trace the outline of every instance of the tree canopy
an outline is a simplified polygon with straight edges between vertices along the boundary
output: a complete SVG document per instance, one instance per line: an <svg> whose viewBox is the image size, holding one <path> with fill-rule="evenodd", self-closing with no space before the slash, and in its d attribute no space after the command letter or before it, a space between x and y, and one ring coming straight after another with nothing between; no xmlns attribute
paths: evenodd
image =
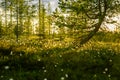
<svg viewBox="0 0 120 80"><path fill-rule="evenodd" d="M59 7L62 12L62 13L66 13L70 15L66 18L68 19L62 19L65 21L58 21L58 22L67 27L69 27L76 28L77 26L77 30L79 29L82 30L78 33L82 33L79 36L79 44L81 45L89 41L99 30L102 26L101 25L106 21L106 17L111 17L112 15L120 12L119 9L120 11L120 1L118 0L59 0ZM61 18L60 16L59 20Z"/></svg>

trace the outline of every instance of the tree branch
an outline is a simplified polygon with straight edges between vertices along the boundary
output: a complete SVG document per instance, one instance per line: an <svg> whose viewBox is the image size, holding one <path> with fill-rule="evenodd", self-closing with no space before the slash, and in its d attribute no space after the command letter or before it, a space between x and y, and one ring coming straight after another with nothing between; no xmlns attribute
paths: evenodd
<svg viewBox="0 0 120 80"><path fill-rule="evenodd" d="M100 1L102 0L99 0L99 15L100 13L99 18L99 22L94 25L92 25L96 28L88 34L88 36L82 39L81 38L80 45L86 44L85 43L87 42L98 32L100 27L101 27L102 22L103 22L106 15L107 7L107 5L106 0L104 0L104 10L103 15L101 9L102 9L100 3L101 5Z"/></svg>

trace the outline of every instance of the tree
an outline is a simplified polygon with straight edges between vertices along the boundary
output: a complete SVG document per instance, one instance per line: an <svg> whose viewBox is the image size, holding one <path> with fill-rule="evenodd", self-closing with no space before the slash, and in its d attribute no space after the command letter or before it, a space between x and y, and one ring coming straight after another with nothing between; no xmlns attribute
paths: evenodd
<svg viewBox="0 0 120 80"><path fill-rule="evenodd" d="M24 9L24 16L25 14L24 18L25 16L24 20L25 18L24 27L24 31L23 32L27 34L29 36L31 33L32 35L32 23L31 25L32 22L31 21L34 16L35 18L35 12L36 12L35 8L36 8L35 4L30 4L32 3L31 0L27 0L26 3L26 7Z"/></svg>
<svg viewBox="0 0 120 80"><path fill-rule="evenodd" d="M18 20L19 16L18 14L19 12L19 4L18 0L16 0L16 25L14 29L14 32L16 36L16 40L18 43L19 33L19 18Z"/></svg>
<svg viewBox="0 0 120 80"><path fill-rule="evenodd" d="M50 38L51 26L51 11L52 13L51 9L51 5L52 4L48 3L48 11L47 9L48 13L48 30L49 38Z"/></svg>
<svg viewBox="0 0 120 80"><path fill-rule="evenodd" d="M38 11L39 9L39 35L40 37L42 33L41 32L41 3L42 5L41 0L39 0L39 6L38 4L39 8Z"/></svg>
<svg viewBox="0 0 120 80"><path fill-rule="evenodd" d="M0 18L0 39L2 36L2 26L1 15Z"/></svg>
<svg viewBox="0 0 120 80"><path fill-rule="evenodd" d="M5 29L7 33L7 22L8 24L7 17L7 6L8 8L7 3L8 0L4 0L1 2L2 6L1 6L4 10L4 20L5 18L4 23L6 29Z"/></svg>
<svg viewBox="0 0 120 80"><path fill-rule="evenodd" d="M4 16L5 22L4 20L5 23L6 33L9 34L8 32L12 32L9 30L12 26L12 19L13 13L12 15L13 11L13 4L14 0L2 0L1 5L2 3L2 8L4 9L5 15L4 13L5 17ZM10 17L10 22L9 22L8 18L9 20L9 15ZM9 12L10 10L10 14Z"/></svg>
<svg viewBox="0 0 120 80"><path fill-rule="evenodd" d="M4 20L5 24L5 30L6 32L5 33L9 34L10 36L10 34L13 30L13 18L16 16L12 14L15 12L15 8L16 0L2 0L1 3L2 4L1 8L4 10L5 14L4 13L5 17L4 16L5 22Z"/></svg>
<svg viewBox="0 0 120 80"><path fill-rule="evenodd" d="M16 20L16 25L14 29L14 32L16 36L17 42L19 37L22 33L23 35L23 31L24 27L23 23L25 20L25 18L27 18L29 23L30 23L30 16L28 11L29 9L28 10L29 6L28 1L26 0L14 0L12 4L13 4L15 10L15 14L16 18L15 16ZM29 27L27 28L28 30L29 33Z"/></svg>
<svg viewBox="0 0 120 80"><path fill-rule="evenodd" d="M7 31L7 0L5 0L5 21L6 33Z"/></svg>
<svg viewBox="0 0 120 80"><path fill-rule="evenodd" d="M65 27L67 20L65 20L66 18L64 15L66 15L66 14L63 14L59 11L59 9L57 8L55 9L55 11L53 12L53 18L54 18L53 22L55 22L56 24L59 27L59 36L61 41L63 39L63 37L65 35L65 33L66 32L65 29L64 29L66 26ZM68 26L67 27L68 27Z"/></svg>
<svg viewBox="0 0 120 80"><path fill-rule="evenodd" d="M14 9L13 9L14 8L14 5L13 5L14 1L13 0L7 0L7 5L8 7L7 7L8 9L7 12L8 12L8 17L10 17L8 19L11 19L8 21L8 28L7 29L8 29L8 34L10 38L11 33L13 33L13 27L14 25L13 25L13 17L15 17L13 16ZM8 12L9 11L9 12Z"/></svg>
<svg viewBox="0 0 120 80"><path fill-rule="evenodd" d="M38 10L39 22L38 21L39 25L39 37L41 38L45 38L45 23L44 25L45 19L45 8L42 2L42 0L39 0L38 8L40 8Z"/></svg>
<svg viewBox="0 0 120 80"><path fill-rule="evenodd" d="M42 26L43 38L45 38L45 9L43 4L42 9Z"/></svg>
<svg viewBox="0 0 120 80"><path fill-rule="evenodd" d="M22 34L23 30L23 24L24 10L25 6L26 8L25 1L23 0L15 0L14 3L16 14L16 25L14 29L14 32L16 36L16 41L18 42L19 35Z"/></svg>
<svg viewBox="0 0 120 80"><path fill-rule="evenodd" d="M70 22L70 24L66 23L68 24L62 24L68 27L70 26L71 27L77 27L85 32L85 34L82 33L81 35L83 35L79 37L80 41L79 44L80 42L80 46L81 45L87 42L98 32L101 27L102 24L105 20L106 16L112 15L110 14L113 13L120 12L118 11L120 7L120 5L119 7L120 1L118 0L59 0L59 6L62 11L65 12L65 11L69 12L69 16L70 15L68 18L72 19L68 22ZM74 22L75 17L76 19ZM71 16L74 15L74 17Z"/></svg>

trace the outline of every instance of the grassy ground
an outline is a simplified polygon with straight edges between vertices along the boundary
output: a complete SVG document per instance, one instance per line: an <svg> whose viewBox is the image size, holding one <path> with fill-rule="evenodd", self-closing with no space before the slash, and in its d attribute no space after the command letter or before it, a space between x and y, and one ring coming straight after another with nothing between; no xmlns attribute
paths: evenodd
<svg viewBox="0 0 120 80"><path fill-rule="evenodd" d="M32 39L28 40L20 40L17 44L14 40L2 39L0 41L0 80L120 80L120 49L120 44L116 42L101 42L103 41L92 42L83 46L80 48L75 49L69 46L71 43L71 39L63 40L65 41L49 40L38 40Z"/></svg>

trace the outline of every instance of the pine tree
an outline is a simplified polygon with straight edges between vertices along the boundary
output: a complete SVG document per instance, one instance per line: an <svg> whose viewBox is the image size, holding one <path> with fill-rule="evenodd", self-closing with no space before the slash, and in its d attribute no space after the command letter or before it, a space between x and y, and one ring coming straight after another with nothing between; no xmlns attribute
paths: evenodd
<svg viewBox="0 0 120 80"><path fill-rule="evenodd" d="M48 3L48 11L47 9L48 13L48 27L49 25L48 30L48 34L50 38L51 30L51 11L52 13L51 9L51 5L52 4Z"/></svg>
<svg viewBox="0 0 120 80"><path fill-rule="evenodd" d="M120 1L118 0L108 0L110 1L106 0L59 0L59 7L63 13L68 12L69 12L69 16L65 20L63 17L63 22L62 20L61 25L69 27L71 27L78 30L80 29L80 30L79 34L82 30L82 32L79 36L78 38L79 42L80 46L81 45L87 42L98 32L101 27L102 23L105 21L105 17L109 15L112 11L116 11L119 12L116 10L120 9L120 5L119 7Z"/></svg>

